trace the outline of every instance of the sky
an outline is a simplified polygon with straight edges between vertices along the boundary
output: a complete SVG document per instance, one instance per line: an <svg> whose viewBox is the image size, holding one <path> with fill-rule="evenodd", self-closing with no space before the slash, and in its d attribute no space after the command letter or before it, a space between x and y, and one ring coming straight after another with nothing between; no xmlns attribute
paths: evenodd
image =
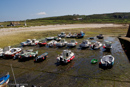
<svg viewBox="0 0 130 87"><path fill-rule="evenodd" d="M76 14L83 15L101 14L105 13L122 12L130 12L130 0L0 0L0 22L5 21L16 21L30 19L40 18L49 17L57 16L70 15Z"/></svg>

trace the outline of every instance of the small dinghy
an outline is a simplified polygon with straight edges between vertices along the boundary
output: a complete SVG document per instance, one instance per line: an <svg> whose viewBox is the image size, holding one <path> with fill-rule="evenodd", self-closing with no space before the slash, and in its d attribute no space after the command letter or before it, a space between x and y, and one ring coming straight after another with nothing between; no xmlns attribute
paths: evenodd
<svg viewBox="0 0 130 87"><path fill-rule="evenodd" d="M95 64L99 61L96 59L92 59L91 62L91 64Z"/></svg>
<svg viewBox="0 0 130 87"><path fill-rule="evenodd" d="M75 57L74 53L72 52L70 51L72 50L63 50L63 53L57 57L57 62L66 63L67 63L74 59Z"/></svg>
<svg viewBox="0 0 130 87"><path fill-rule="evenodd" d="M115 58L111 55L105 55L107 56L103 56L101 59L101 62L99 64L104 67L106 67L113 66Z"/></svg>
<svg viewBox="0 0 130 87"><path fill-rule="evenodd" d="M102 43L97 41L95 43L91 45L91 48L95 50L100 49L100 48L102 45Z"/></svg>
<svg viewBox="0 0 130 87"><path fill-rule="evenodd" d="M108 41L105 41L105 44L103 46L104 49L109 50L112 48L112 42Z"/></svg>
<svg viewBox="0 0 130 87"><path fill-rule="evenodd" d="M9 78L10 76L8 72L6 75L0 78L0 87L5 87L2 85L7 85L9 81Z"/></svg>
<svg viewBox="0 0 130 87"><path fill-rule="evenodd" d="M67 45L67 41L64 39L63 38L60 42L56 43L56 46L59 47L63 47Z"/></svg>
<svg viewBox="0 0 130 87"><path fill-rule="evenodd" d="M82 48L88 48L90 45L92 43L87 40L84 40L79 46Z"/></svg>
<svg viewBox="0 0 130 87"><path fill-rule="evenodd" d="M69 47L75 47L76 46L78 42L75 40L71 40L69 44L68 42L67 45Z"/></svg>
<svg viewBox="0 0 130 87"><path fill-rule="evenodd" d="M99 39L103 39L105 37L101 34L100 34L96 37Z"/></svg>

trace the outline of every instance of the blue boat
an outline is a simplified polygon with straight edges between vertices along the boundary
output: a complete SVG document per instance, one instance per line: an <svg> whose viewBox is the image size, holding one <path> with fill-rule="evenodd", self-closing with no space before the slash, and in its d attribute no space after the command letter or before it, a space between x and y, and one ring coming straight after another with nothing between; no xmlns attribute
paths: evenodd
<svg viewBox="0 0 130 87"><path fill-rule="evenodd" d="M5 85L3 84L8 84L10 75L9 74L8 72L6 75L0 78L0 86Z"/></svg>
<svg viewBox="0 0 130 87"><path fill-rule="evenodd" d="M82 30L78 35L77 33L77 38L83 38L85 34L85 32L84 34Z"/></svg>

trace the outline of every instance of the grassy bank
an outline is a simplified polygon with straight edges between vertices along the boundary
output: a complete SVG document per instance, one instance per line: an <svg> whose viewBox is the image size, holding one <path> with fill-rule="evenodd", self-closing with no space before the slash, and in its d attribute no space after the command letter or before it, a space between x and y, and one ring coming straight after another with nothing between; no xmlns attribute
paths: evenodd
<svg viewBox="0 0 130 87"><path fill-rule="evenodd" d="M93 28L95 29L88 28L72 29L64 30L66 29L61 30L49 31L41 31L27 32L23 32L11 35L1 36L0 39L1 37L0 41L1 45L0 43L0 47L2 47L2 48L6 46L10 46L18 44L24 41L26 41L26 39L34 39L34 38L38 39L47 37L52 36L58 36L56 35L62 32L66 32L68 34L69 32L74 33L79 33L81 30L85 32L86 35L92 37L99 34L110 35L112 35L117 36L126 34L128 28L126 27L111 28L107 28L103 27L105 28Z"/></svg>

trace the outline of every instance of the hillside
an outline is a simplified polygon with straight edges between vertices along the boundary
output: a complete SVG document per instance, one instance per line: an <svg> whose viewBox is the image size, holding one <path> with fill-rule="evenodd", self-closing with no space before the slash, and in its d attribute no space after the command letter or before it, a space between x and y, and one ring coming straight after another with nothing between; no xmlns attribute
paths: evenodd
<svg viewBox="0 0 130 87"><path fill-rule="evenodd" d="M120 13L122 12L118 13L101 14L85 15L76 15L78 14L70 15L61 16L53 17L42 18L34 19L27 19L26 22L28 26L37 26L55 24L79 24L84 23L82 24L87 23L119 23L123 24L130 23L130 12L128 13ZM3 27L5 27L11 23L9 22L1 22L0 24L3 25L5 26ZM20 25L19 26L25 26L24 25L24 21L20 21ZM18 27L18 26L14 26L14 27Z"/></svg>

